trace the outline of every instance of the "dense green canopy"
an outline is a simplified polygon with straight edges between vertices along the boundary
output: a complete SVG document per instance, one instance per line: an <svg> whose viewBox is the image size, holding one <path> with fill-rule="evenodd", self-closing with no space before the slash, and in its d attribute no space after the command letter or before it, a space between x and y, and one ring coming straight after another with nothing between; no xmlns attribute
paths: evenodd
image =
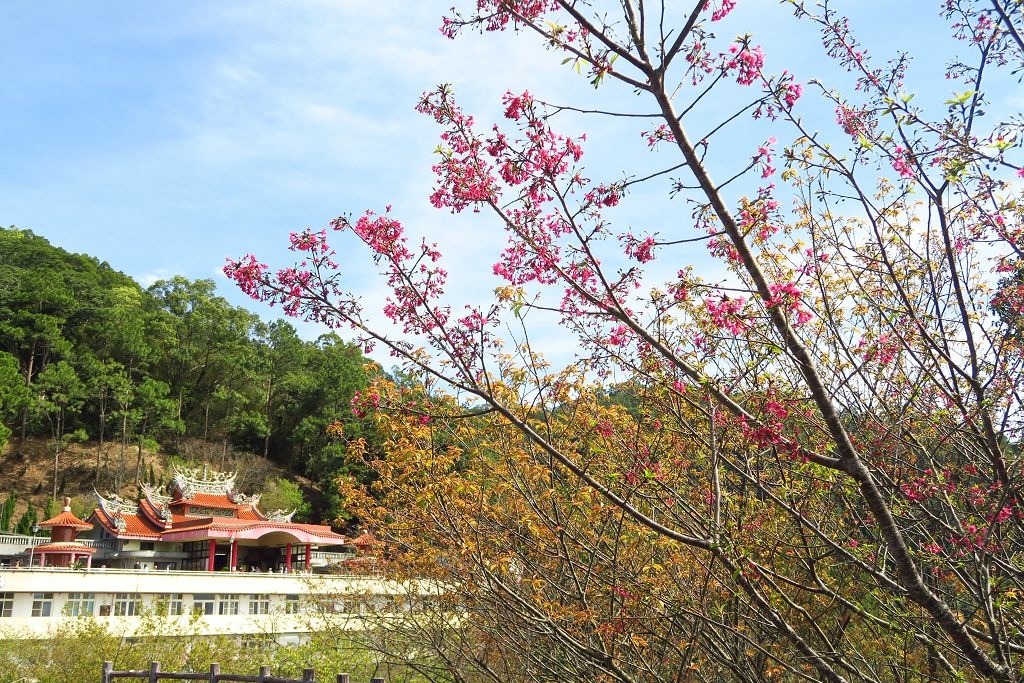
<svg viewBox="0 0 1024 683"><path fill-rule="evenodd" d="M0 446L10 440L17 453L26 437L43 436L52 442L54 468L53 495L59 487L62 451L74 440L96 442L95 484L117 488L143 477L141 449L155 445L223 458L238 452L257 453L322 484L325 495L313 504L312 515L332 518L340 514L332 480L339 474L344 443L328 434L327 425L342 423L345 437L369 436L370 425L353 416L349 407L353 395L380 371L357 348L331 333L311 342L301 339L289 322L268 322L216 295L214 281L177 277L157 282L147 289L94 257L69 253L28 230L0 227Z"/></svg>

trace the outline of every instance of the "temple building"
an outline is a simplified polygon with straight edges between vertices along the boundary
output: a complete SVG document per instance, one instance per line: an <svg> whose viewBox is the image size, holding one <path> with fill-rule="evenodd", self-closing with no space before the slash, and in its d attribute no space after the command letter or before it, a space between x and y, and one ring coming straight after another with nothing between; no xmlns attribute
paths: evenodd
<svg viewBox="0 0 1024 683"><path fill-rule="evenodd" d="M346 539L327 526L292 522L294 511L287 513L281 510L266 515L259 510L259 495L245 495L234 490L236 474L196 468L179 467L174 470L173 480L167 488L143 484L141 500L130 501L113 494L97 495L99 502L90 519L96 526L95 541L111 549L103 554L103 562L112 567L161 570L290 572L311 569L314 551L345 551Z"/></svg>

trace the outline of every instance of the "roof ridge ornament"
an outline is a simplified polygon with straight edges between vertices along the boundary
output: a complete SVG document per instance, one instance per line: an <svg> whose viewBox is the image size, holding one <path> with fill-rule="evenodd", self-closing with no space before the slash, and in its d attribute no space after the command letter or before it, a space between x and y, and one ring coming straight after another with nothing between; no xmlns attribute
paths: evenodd
<svg viewBox="0 0 1024 683"><path fill-rule="evenodd" d="M233 490L237 472L221 472L211 469L205 462L201 467L190 467L183 465L177 465L173 467L173 481L184 498L190 498L197 493L220 495L230 494Z"/></svg>
<svg viewBox="0 0 1024 683"><path fill-rule="evenodd" d="M267 520L271 522L278 522L291 523L293 517L297 510L296 508L287 514L283 509L278 509L272 512L267 515Z"/></svg>

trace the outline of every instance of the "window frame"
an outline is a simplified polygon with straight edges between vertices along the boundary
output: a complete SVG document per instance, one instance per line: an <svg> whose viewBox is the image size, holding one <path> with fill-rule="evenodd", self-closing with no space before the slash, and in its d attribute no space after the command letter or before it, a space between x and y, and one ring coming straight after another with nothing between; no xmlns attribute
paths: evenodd
<svg viewBox="0 0 1024 683"><path fill-rule="evenodd" d="M32 605L30 617L41 617L45 618L54 616L53 614L54 592L41 592L32 594Z"/></svg>
<svg viewBox="0 0 1024 683"><path fill-rule="evenodd" d="M235 616L239 614L239 594L219 594L217 597L217 614L223 616Z"/></svg>
<svg viewBox="0 0 1024 683"><path fill-rule="evenodd" d="M96 594L91 592L70 592L62 608L62 613L67 616L77 617L78 616L94 616L96 611Z"/></svg>
<svg viewBox="0 0 1024 683"><path fill-rule="evenodd" d="M113 603L111 614L114 616L138 616L140 611L141 603L141 595L138 593L131 593L125 592L123 593L115 593Z"/></svg>
<svg viewBox="0 0 1024 683"><path fill-rule="evenodd" d="M165 616L179 616L185 613L184 606L184 593L158 593L156 597L155 605L158 612Z"/></svg>
<svg viewBox="0 0 1024 683"><path fill-rule="evenodd" d="M249 594L249 614L254 615L264 615L270 613L270 594Z"/></svg>
<svg viewBox="0 0 1024 683"><path fill-rule="evenodd" d="M217 598L216 594L210 593L199 593L193 595L192 610L197 611L204 615L213 615L217 613Z"/></svg>

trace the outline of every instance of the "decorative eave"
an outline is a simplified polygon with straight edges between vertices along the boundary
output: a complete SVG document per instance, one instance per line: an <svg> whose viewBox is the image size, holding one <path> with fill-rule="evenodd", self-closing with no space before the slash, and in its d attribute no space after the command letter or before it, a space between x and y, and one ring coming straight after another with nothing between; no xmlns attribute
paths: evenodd
<svg viewBox="0 0 1024 683"><path fill-rule="evenodd" d="M52 543L41 544L33 548L35 553L61 553L92 554L98 551L97 549L77 542L50 542ZM27 548L26 552L33 550Z"/></svg>
<svg viewBox="0 0 1024 683"><path fill-rule="evenodd" d="M140 516L143 516L156 527L166 529L172 527L172 513L166 505L159 507L152 502L148 497L139 504Z"/></svg>
<svg viewBox="0 0 1024 683"><path fill-rule="evenodd" d="M168 528L171 524L172 514L168 504L172 501L172 497L166 494L164 487L155 487L150 484L143 484L141 488L149 507L139 505L140 510L144 511L154 524Z"/></svg>
<svg viewBox="0 0 1024 683"><path fill-rule="evenodd" d="M167 493L165 486L156 487L148 483L141 484L141 489L145 497L151 501L155 507L165 506L172 501L172 496Z"/></svg>
<svg viewBox="0 0 1024 683"><path fill-rule="evenodd" d="M126 500L115 494L109 493L105 496L95 492L100 505L108 515L112 517L116 514L130 514L134 515L138 513L138 507L137 503Z"/></svg>

